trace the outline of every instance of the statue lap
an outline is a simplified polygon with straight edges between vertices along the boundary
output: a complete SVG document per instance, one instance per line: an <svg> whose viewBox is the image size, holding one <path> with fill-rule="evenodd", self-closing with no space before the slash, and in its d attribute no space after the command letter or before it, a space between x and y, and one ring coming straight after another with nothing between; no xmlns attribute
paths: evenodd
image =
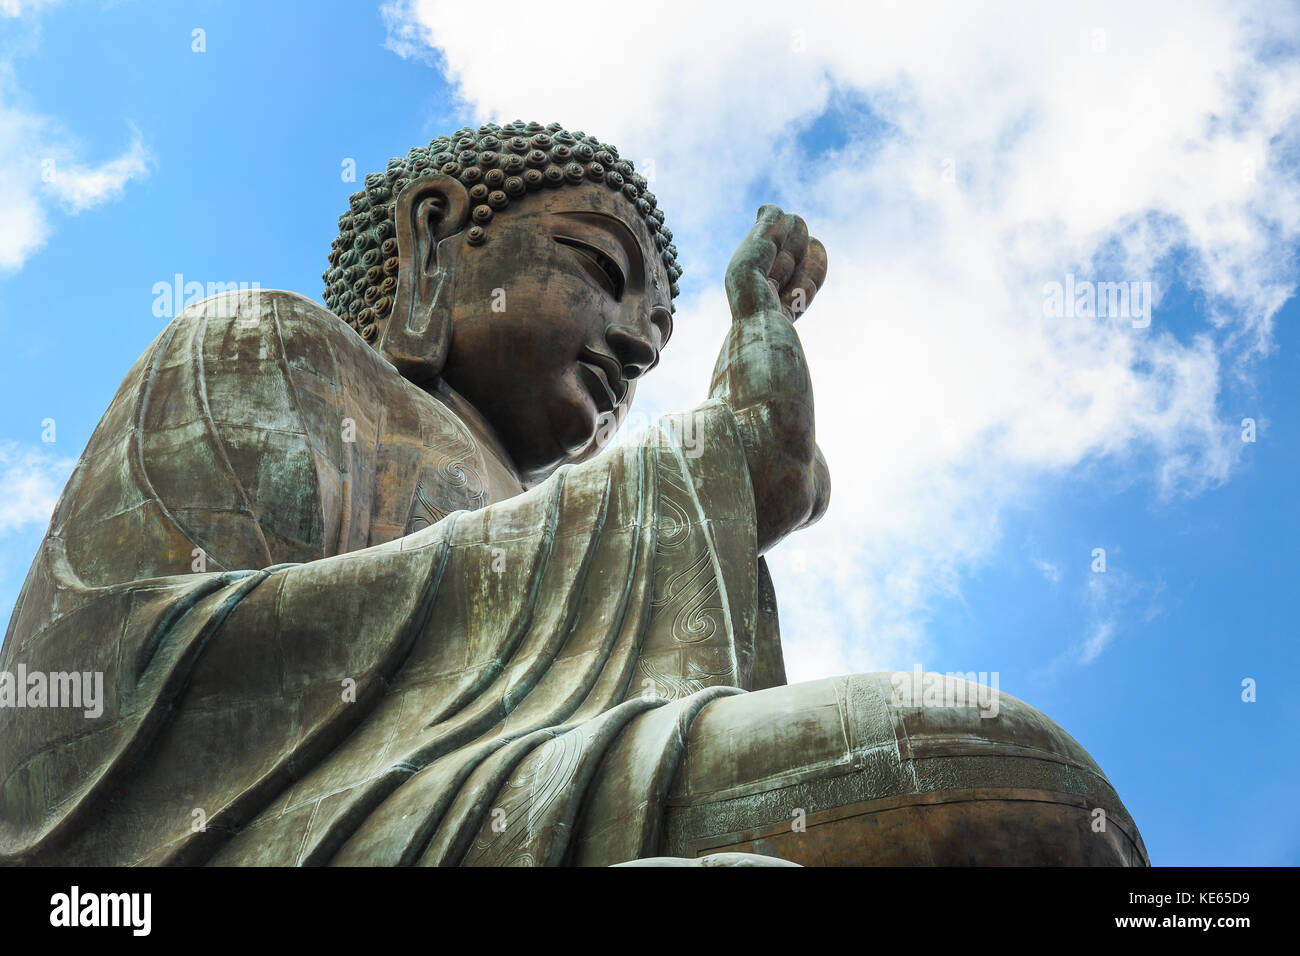
<svg viewBox="0 0 1300 956"><path fill-rule="evenodd" d="M667 796L660 840L663 855L688 858L717 853L749 852L809 865L1150 865L1139 832L1109 781L1082 747L1053 722L1021 701L1001 693L997 716L982 716L976 707L897 706L892 700L891 675L878 672L790 685L715 700L702 710L690 727L683 758ZM620 746L633 745L635 725ZM596 832L602 822L591 818L585 824Z"/></svg>

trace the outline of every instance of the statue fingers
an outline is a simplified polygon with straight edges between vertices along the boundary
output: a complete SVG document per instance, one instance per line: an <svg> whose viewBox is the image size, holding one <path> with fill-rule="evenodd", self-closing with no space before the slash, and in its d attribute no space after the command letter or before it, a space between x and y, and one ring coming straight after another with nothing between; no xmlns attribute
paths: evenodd
<svg viewBox="0 0 1300 956"><path fill-rule="evenodd" d="M780 308L779 287L775 287L768 276L788 233L789 225L787 218L779 207L768 203L759 209L756 223L739 245L727 268L725 282L728 299L735 317L755 314L760 311Z"/></svg>
<svg viewBox="0 0 1300 956"><path fill-rule="evenodd" d="M824 282L827 269L827 260L825 246L818 240L814 238L809 240L807 251L781 295L782 308L793 321L810 307L813 299Z"/></svg>
<svg viewBox="0 0 1300 956"><path fill-rule="evenodd" d="M782 248L776 255L774 262L768 274L768 278L773 287L779 294L786 286L797 267L797 261L788 249Z"/></svg>
<svg viewBox="0 0 1300 956"><path fill-rule="evenodd" d="M769 275L779 293L784 290L794 274L807 249L808 235L807 227L803 219L796 215L790 214L786 216L787 234L770 271Z"/></svg>
<svg viewBox="0 0 1300 956"><path fill-rule="evenodd" d="M810 238L807 253L804 258L803 262L807 273L819 289L824 286L828 267L827 251L824 245L819 239Z"/></svg>
<svg viewBox="0 0 1300 956"><path fill-rule="evenodd" d="M792 322L796 321L801 315L807 311L817 290L816 285L805 275L800 275L789 284L781 296L782 310Z"/></svg>

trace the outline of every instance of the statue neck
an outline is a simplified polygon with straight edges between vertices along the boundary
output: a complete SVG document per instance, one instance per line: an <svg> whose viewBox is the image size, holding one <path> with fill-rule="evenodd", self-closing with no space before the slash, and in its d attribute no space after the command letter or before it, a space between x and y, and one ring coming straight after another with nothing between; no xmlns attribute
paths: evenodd
<svg viewBox="0 0 1300 956"><path fill-rule="evenodd" d="M496 431L487 420L472 404L456 391L440 377L432 388L425 389L428 394L447 408L469 429L485 453L493 456L512 475L519 481L519 470Z"/></svg>

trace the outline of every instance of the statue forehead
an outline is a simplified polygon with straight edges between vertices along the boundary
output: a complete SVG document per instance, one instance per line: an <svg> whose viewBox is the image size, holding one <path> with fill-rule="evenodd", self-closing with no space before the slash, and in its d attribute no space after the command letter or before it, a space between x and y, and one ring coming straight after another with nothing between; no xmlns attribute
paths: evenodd
<svg viewBox="0 0 1300 956"><path fill-rule="evenodd" d="M585 184L576 188L571 186L528 195L521 200L516 200L516 207L502 214L501 220L524 218L539 214L559 214L573 212L597 212L611 217L623 223L639 243L648 264L656 264L662 269L662 264L656 244L644 220L630 204L618 194L602 187Z"/></svg>
<svg viewBox="0 0 1300 956"><path fill-rule="evenodd" d="M596 213L608 216L622 223L640 247L642 260L646 269L646 291L652 299L663 301L651 304L670 304L668 273L653 238L642 216L618 193L598 185L584 184L580 186L567 186L528 195L516 201L514 206L499 216L497 228L509 221L527 228L527 220L534 220L551 215L561 216L567 213Z"/></svg>

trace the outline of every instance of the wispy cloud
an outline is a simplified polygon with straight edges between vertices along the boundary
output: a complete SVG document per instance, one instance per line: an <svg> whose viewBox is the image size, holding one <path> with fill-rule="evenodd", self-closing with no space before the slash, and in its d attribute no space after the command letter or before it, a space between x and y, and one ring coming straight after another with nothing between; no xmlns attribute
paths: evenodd
<svg viewBox="0 0 1300 956"><path fill-rule="evenodd" d="M17 18L34 12L43 7L51 6L60 0L0 0L0 17L11 18Z"/></svg>
<svg viewBox="0 0 1300 956"><path fill-rule="evenodd" d="M1136 572L1116 565L1115 558L1122 558L1122 549L1112 549L1099 563L1096 550L1092 555L1092 560L1080 574L1084 576L1077 593L1081 620L1078 632L1050 661L1030 675L1033 680L1049 683L1071 670L1093 664L1109 649L1141 626L1148 624L1162 612L1159 601L1165 586L1162 579L1147 580Z"/></svg>
<svg viewBox="0 0 1300 956"><path fill-rule="evenodd" d="M76 463L76 459L57 456L42 446L23 445L12 441L2 441L0 445L0 486L6 491L0 498L0 536L34 526L42 526L48 523L63 487Z"/></svg>
<svg viewBox="0 0 1300 956"><path fill-rule="evenodd" d="M1058 583L1061 579L1061 570L1057 565L1049 561L1035 557L1030 560L1041 575L1048 581L1054 584Z"/></svg>
<svg viewBox="0 0 1300 956"><path fill-rule="evenodd" d="M128 182L145 177L149 172L151 157L143 143L140 132L132 126L132 141L124 154L97 166L86 166L72 162L59 166L57 158L52 155L48 159L53 161L52 171L48 178L49 191L72 213L77 213L106 201L120 197Z"/></svg>
<svg viewBox="0 0 1300 956"><path fill-rule="evenodd" d="M825 520L772 553L792 678L896 666L924 658L929 608L960 590L963 573L988 558L999 539L998 513L1052 476L1091 461L1119 471L1142 467L1160 495L1193 494L1228 480L1240 452L1239 427L1218 404L1226 377L1250 376L1251 362L1271 349L1273 316L1295 287L1294 243L1300 232L1300 185L1294 160L1300 141L1300 61L1274 41L1297 34L1297 13L1289 7L1184 2L1071 4L709 4L665 2L631 29L619 17L556 17L543 5L521 5L485 32L473 5L417 0L387 6L394 50L435 56L476 120L555 119L609 140L652 175L687 270L673 349L638 394L647 410L673 410L702 393L728 318L720 279L733 239L761 200L802 213L830 250L830 282L799 327L817 383L818 438L831 466L835 494ZM1156 305L1148 328L1117 315L1067 319L1044 316L1044 286L1072 275L1092 282L1150 282ZM1162 312L1162 295L1180 281L1206 304L1200 317ZM1117 635L1099 624L1083 642L1095 659ZM831 132L834 148L813 155L806 146L813 127ZM539 60L514 50L567 52Z"/></svg>
<svg viewBox="0 0 1300 956"><path fill-rule="evenodd" d="M1079 659L1082 664L1092 663L1106 648L1112 640L1115 634L1115 621L1107 620L1096 624L1084 642L1079 650Z"/></svg>
<svg viewBox="0 0 1300 956"><path fill-rule="evenodd" d="M87 161L78 139L57 120L30 108L20 90L12 54L0 55L0 223L0 272L16 270L45 245L54 229L52 213L56 208L73 215L120 196L128 182L147 177L152 160L139 130L130 126L131 142L119 156L97 163ZM19 29L29 29L28 44L36 43L37 21L32 19L46 3L22 3L17 0L0 0L0 17L21 18Z"/></svg>

